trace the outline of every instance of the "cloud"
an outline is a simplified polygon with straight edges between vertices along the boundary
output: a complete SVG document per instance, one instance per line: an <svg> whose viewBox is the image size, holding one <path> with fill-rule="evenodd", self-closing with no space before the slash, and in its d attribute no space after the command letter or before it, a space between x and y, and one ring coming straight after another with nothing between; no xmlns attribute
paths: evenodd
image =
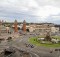
<svg viewBox="0 0 60 57"><path fill-rule="evenodd" d="M51 15L56 15L60 13L60 8L55 7L51 6L46 6L38 8L36 11L33 11L36 16L40 16L41 18L45 18Z"/></svg>
<svg viewBox="0 0 60 57"><path fill-rule="evenodd" d="M48 21L52 22L52 20L56 22L57 23L58 23L58 19L59 21L60 19L59 20L60 17L59 18L57 17L51 17L54 16L58 16L60 13L60 5L59 7L60 3L60 0L0 0L0 18L2 19L4 19L5 18L8 22L9 20L13 21L10 19L15 19L13 20L18 19L19 20L20 19L21 20L26 19L28 23L29 22L42 22L40 21L45 22L43 21L47 22L45 21L49 22ZM3 18L1 18L1 17L2 17Z"/></svg>

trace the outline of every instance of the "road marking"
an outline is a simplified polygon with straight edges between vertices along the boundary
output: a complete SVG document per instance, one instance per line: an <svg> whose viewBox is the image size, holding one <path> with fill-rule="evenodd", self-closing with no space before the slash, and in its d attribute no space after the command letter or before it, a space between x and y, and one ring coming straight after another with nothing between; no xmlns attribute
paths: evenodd
<svg viewBox="0 0 60 57"><path fill-rule="evenodd" d="M31 53L30 56L32 57Z"/></svg>
<svg viewBox="0 0 60 57"><path fill-rule="evenodd" d="M29 52L35 55L37 57L41 57L35 53Z"/></svg>

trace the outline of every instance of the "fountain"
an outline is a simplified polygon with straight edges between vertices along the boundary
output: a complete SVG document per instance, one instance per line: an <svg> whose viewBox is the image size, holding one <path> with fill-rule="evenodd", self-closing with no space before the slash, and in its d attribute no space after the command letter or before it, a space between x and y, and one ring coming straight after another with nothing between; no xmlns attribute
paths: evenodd
<svg viewBox="0 0 60 57"><path fill-rule="evenodd" d="M51 41L50 32L47 32L45 39L44 37L45 41Z"/></svg>

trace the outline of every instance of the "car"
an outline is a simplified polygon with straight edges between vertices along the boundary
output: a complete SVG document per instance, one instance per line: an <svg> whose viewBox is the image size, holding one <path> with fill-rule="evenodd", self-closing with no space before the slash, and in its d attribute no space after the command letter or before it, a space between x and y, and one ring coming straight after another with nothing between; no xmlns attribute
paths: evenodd
<svg viewBox="0 0 60 57"><path fill-rule="evenodd" d="M11 40L12 38L13 37L8 37L7 41L8 40Z"/></svg>
<svg viewBox="0 0 60 57"><path fill-rule="evenodd" d="M32 48L34 48L34 45L29 46Z"/></svg>

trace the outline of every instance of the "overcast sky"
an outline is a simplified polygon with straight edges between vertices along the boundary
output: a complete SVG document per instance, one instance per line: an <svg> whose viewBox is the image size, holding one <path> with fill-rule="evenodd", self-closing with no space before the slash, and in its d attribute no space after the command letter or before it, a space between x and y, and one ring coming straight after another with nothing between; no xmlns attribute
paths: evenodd
<svg viewBox="0 0 60 57"><path fill-rule="evenodd" d="M50 22L60 24L60 0L0 0L0 18L1 20L5 20L10 22L15 20L15 19L21 22L21 21L26 20L28 22Z"/></svg>

